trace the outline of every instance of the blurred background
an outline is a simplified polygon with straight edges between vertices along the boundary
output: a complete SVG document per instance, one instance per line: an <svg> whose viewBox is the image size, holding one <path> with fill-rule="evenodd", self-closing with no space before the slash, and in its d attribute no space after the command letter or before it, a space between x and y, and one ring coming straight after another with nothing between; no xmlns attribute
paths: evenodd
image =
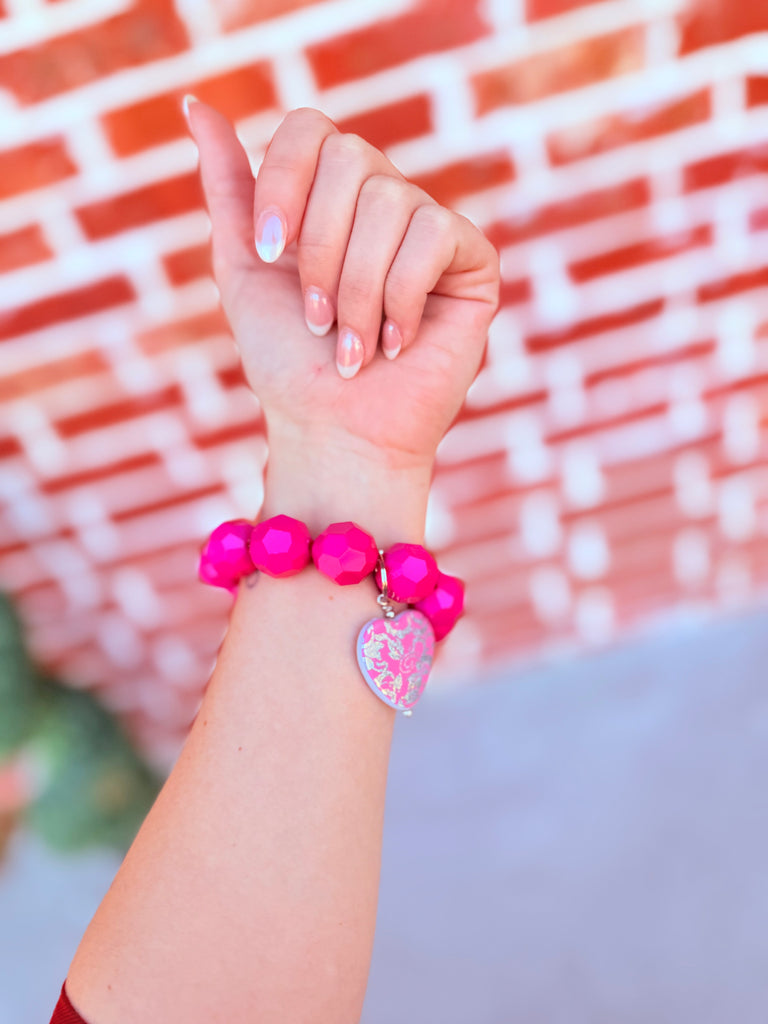
<svg viewBox="0 0 768 1024"><path fill-rule="evenodd" d="M208 226L179 100L190 91L233 118L256 166L285 111L310 104L383 148L410 178L481 225L502 252L503 304L466 406L440 450L426 537L444 569L467 580L469 610L448 641L416 717L397 726L390 787L379 928L364 1023L439 1019L442 1024L765 1021L768 1010L766 755L768 705L763 668L768 658L768 5L703 0L0 0L0 590L0 1023L47 1021L78 940L189 729L226 625L230 598L195 582L199 544L221 519L258 515L266 453L259 407L245 385L209 271Z"/></svg>

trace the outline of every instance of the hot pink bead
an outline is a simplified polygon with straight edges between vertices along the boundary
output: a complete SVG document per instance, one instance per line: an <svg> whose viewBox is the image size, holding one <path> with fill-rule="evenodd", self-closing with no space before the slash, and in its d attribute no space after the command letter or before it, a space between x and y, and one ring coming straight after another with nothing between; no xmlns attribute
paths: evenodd
<svg viewBox="0 0 768 1024"><path fill-rule="evenodd" d="M248 520L236 520L223 523L213 531L201 552L199 567L199 578L207 583L234 591L240 578L253 572L254 566L249 553L249 543L253 526Z"/></svg>
<svg viewBox="0 0 768 1024"><path fill-rule="evenodd" d="M434 588L438 575L438 569L434 558L421 546L416 544L398 543L391 548L384 554L384 563L387 573L388 593L392 600L405 603L412 603L426 597ZM377 569L376 576L377 583L381 589L381 575Z"/></svg>
<svg viewBox="0 0 768 1024"><path fill-rule="evenodd" d="M351 522L333 523L314 540L312 547L312 558L318 570L338 584L343 586L359 583L372 572L378 559L378 551L373 537Z"/></svg>
<svg viewBox="0 0 768 1024"><path fill-rule="evenodd" d="M415 603L414 607L425 615L429 620L433 628L436 640L441 640L450 632L463 610L464 600L464 585L460 579L443 573L438 573L436 586L433 591L423 599Z"/></svg>
<svg viewBox="0 0 768 1024"><path fill-rule="evenodd" d="M310 546L311 538L307 526L302 522L286 515L277 515L255 525L251 534L250 553L254 566L272 577L282 578L296 574L306 567L310 560Z"/></svg>

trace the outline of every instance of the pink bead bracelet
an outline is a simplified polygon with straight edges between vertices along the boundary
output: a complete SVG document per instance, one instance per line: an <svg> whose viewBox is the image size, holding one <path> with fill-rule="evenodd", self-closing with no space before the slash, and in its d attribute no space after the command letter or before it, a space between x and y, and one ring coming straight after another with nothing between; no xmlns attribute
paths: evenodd
<svg viewBox="0 0 768 1024"><path fill-rule="evenodd" d="M463 611L464 587L460 579L440 572L433 556L419 544L397 543L381 555L373 537L353 522L332 523L313 540L305 523L286 515L277 515L254 525L245 520L235 520L223 523L213 531L201 552L199 574L201 581L235 592L240 579L258 570L278 579L298 574L312 561L320 572L341 586L357 584L373 573L378 587L386 600L411 605L429 619L437 641L448 634Z"/></svg>
<svg viewBox="0 0 768 1024"><path fill-rule="evenodd" d="M352 522L332 523L312 541L307 525L289 516L279 514L254 525L243 519L223 523L214 530L201 552L199 575L202 581L235 592L240 579L258 570L278 579L300 573L312 560L319 571L341 586L355 585L373 573L380 592L377 599L381 615L366 621L359 633L356 646L358 666L371 691L385 704L408 715L424 690L432 664L435 642L448 635L463 610L464 590L461 580L440 572L432 555L420 545L400 542L385 552L379 550L373 537ZM397 615L391 602L410 605Z"/></svg>

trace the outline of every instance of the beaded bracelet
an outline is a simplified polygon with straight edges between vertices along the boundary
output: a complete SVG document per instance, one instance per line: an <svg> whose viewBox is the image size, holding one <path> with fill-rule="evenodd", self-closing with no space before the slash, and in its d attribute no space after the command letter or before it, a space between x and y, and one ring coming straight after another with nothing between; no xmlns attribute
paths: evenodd
<svg viewBox="0 0 768 1024"><path fill-rule="evenodd" d="M378 548L373 537L351 521L331 524L313 540L305 523L289 516L277 515L254 525L246 520L225 521L213 531L201 552L199 574L201 581L236 592L240 579L258 571L279 579L295 575L313 561L318 570L340 586L355 585L373 573L379 592L376 599L383 615L367 621L359 633L356 650L361 674L373 692L386 704L408 715L424 690L432 664L435 642L447 636L463 610L464 586L460 579L440 572L432 555L418 544L398 543L385 552ZM410 606L396 614L392 601Z"/></svg>

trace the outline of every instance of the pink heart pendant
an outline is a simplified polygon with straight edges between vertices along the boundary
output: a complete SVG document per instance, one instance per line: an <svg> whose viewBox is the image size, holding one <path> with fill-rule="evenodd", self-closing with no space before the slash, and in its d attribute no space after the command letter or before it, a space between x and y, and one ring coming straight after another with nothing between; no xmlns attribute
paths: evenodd
<svg viewBox="0 0 768 1024"><path fill-rule="evenodd" d="M432 664L435 641L433 629L425 615L413 609L407 609L391 619L379 617L370 620L361 628L357 644L357 658L363 677L373 692L388 705L398 710L407 711L415 705L424 690Z"/></svg>

